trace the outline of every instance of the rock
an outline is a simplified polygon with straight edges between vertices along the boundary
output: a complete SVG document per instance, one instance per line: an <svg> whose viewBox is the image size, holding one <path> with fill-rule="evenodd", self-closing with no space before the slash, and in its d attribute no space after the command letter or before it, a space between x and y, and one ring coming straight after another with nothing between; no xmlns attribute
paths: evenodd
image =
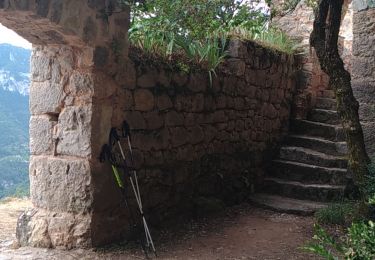
<svg viewBox="0 0 375 260"><path fill-rule="evenodd" d="M137 82L137 86L141 87L142 88L148 88L155 87L157 82L158 76L158 72L154 70L148 70L148 71L139 77L138 76Z"/></svg>
<svg viewBox="0 0 375 260"><path fill-rule="evenodd" d="M34 206L52 211L61 212L68 212L79 213L88 212L91 206L92 200L92 195L91 178L90 174L91 168L87 159L62 159L34 156L32 156L30 160L30 181L31 185L30 196Z"/></svg>
<svg viewBox="0 0 375 260"><path fill-rule="evenodd" d="M53 118L46 116L32 116L30 120L30 153L33 155L39 155L43 154L45 155L49 154L53 155L54 150L53 141L53 129L57 122L52 120Z"/></svg>
<svg viewBox="0 0 375 260"><path fill-rule="evenodd" d="M190 77L189 82L187 86L188 89L194 92L202 92L206 90L207 84L208 82L205 77L204 74L192 74Z"/></svg>
<svg viewBox="0 0 375 260"><path fill-rule="evenodd" d="M92 111L92 105L86 105L81 107L68 107L64 108L59 117L57 127L57 138L58 136L57 150L56 148L58 154L75 156L82 157L89 156L91 153L91 133Z"/></svg>
<svg viewBox="0 0 375 260"><path fill-rule="evenodd" d="M129 59L124 60L124 65L119 67L117 73L115 77L116 82L124 87L124 88L129 89L135 89L136 85L136 72L134 63Z"/></svg>
<svg viewBox="0 0 375 260"><path fill-rule="evenodd" d="M204 139L204 133L201 127L199 126L195 126L191 128L190 129L190 133L189 137L191 145L192 144L196 144L202 142Z"/></svg>
<svg viewBox="0 0 375 260"><path fill-rule="evenodd" d="M29 240L32 234L32 230L29 224L33 215L37 212L36 209L29 209L24 212L19 216L17 224L16 232L16 236L18 241L21 246L26 246L29 244Z"/></svg>
<svg viewBox="0 0 375 260"><path fill-rule="evenodd" d="M151 91L143 89L139 89L134 92L135 109L141 111L149 111L153 109L154 109L155 101L154 96Z"/></svg>
<svg viewBox="0 0 375 260"><path fill-rule="evenodd" d="M184 118L182 114L175 111L171 111L167 113L165 117L165 125L168 126L180 126L184 124Z"/></svg>
<svg viewBox="0 0 375 260"><path fill-rule="evenodd" d="M70 94L74 96L84 96L89 98L93 95L94 89L94 85L92 75L91 73L86 73L74 72L71 76L70 78L69 87Z"/></svg>
<svg viewBox="0 0 375 260"><path fill-rule="evenodd" d="M173 147L177 147L183 145L187 143L189 135L186 129L182 127L176 127L170 129L171 139L171 143Z"/></svg>
<svg viewBox="0 0 375 260"><path fill-rule="evenodd" d="M165 94L163 94L157 97L157 106L159 110L166 110L173 107L173 104L169 96Z"/></svg>
<svg viewBox="0 0 375 260"><path fill-rule="evenodd" d="M158 129L164 126L164 119L160 114L160 112L156 111L152 111L154 112L149 112L144 114L144 117L147 123L147 128L150 129L155 130L153 129Z"/></svg>
<svg viewBox="0 0 375 260"><path fill-rule="evenodd" d="M31 69L31 77L34 82L43 82L47 81L51 79L51 66L52 60L46 55L37 56L32 54L30 67Z"/></svg>
<svg viewBox="0 0 375 260"><path fill-rule="evenodd" d="M202 112L204 109L205 102L203 94L197 94L192 97L191 111L194 112Z"/></svg>
<svg viewBox="0 0 375 260"><path fill-rule="evenodd" d="M144 118L141 113L142 112L136 111L127 111L126 114L125 118L127 121L131 129L137 130L140 129L145 129L147 128L145 119Z"/></svg>
<svg viewBox="0 0 375 260"><path fill-rule="evenodd" d="M62 102L65 96L65 94L60 84L52 83L47 81L45 82L33 82L30 89L30 110L31 114L35 115L47 113L60 113L61 109Z"/></svg>

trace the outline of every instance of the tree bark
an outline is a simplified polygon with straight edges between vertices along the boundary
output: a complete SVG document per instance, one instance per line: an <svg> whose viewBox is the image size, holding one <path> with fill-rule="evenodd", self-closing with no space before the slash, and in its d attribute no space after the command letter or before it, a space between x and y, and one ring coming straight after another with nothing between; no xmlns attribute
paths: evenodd
<svg viewBox="0 0 375 260"><path fill-rule="evenodd" d="M317 8L315 12L315 19L312 33L310 37L311 46L315 48L322 69L329 77L331 86L335 92L338 112L345 134L348 147L348 153L349 169L351 170L354 184L358 187L362 198L365 198L365 184L368 173L368 165L370 161L365 148L363 133L358 114L359 105L358 101L354 97L351 85L351 77L349 72L345 69L344 64L338 52L338 39L341 22L343 0L320 0Z"/></svg>

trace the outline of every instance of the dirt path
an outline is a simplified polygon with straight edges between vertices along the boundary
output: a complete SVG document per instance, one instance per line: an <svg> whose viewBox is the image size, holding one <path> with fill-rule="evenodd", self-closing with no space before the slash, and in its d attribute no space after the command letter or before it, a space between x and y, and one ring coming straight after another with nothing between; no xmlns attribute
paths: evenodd
<svg viewBox="0 0 375 260"><path fill-rule="evenodd" d="M229 209L221 215L189 222L181 225L155 231L156 242L159 252L159 259L196 259L213 260L258 259L262 260L271 259L291 260L296 259L317 259L301 251L299 247L311 238L312 233L313 218L299 217L291 215L274 213L269 211L255 208L247 204L236 207ZM144 259L137 245L129 246L114 245L109 248L97 250L76 250L66 251L28 248L12 249L9 243L0 243L0 260L7 259L122 259ZM8 202L0 204L0 241L12 239L17 217L20 211L30 205L28 201L12 200Z"/></svg>

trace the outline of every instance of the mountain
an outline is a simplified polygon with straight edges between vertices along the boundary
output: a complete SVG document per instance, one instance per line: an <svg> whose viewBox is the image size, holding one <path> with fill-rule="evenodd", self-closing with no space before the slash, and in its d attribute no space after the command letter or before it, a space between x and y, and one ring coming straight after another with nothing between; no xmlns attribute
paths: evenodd
<svg viewBox="0 0 375 260"><path fill-rule="evenodd" d="M29 63L31 51L6 44L0 44L0 198L20 192L24 194L28 189L28 183L29 137L29 99L28 95L29 89Z"/></svg>
<svg viewBox="0 0 375 260"><path fill-rule="evenodd" d="M29 91L30 64L31 50L13 46L8 44L0 44L0 87L6 90L19 92L23 95L28 95Z"/></svg>

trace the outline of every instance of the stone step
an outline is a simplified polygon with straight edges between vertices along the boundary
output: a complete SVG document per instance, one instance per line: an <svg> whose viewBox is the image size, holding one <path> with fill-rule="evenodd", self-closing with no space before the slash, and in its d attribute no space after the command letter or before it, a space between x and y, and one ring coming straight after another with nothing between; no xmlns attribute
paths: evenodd
<svg viewBox="0 0 375 260"><path fill-rule="evenodd" d="M319 109L337 110L336 101L335 99L331 98L316 98L316 103L315 107Z"/></svg>
<svg viewBox="0 0 375 260"><path fill-rule="evenodd" d="M339 168L330 168L296 162L284 160L273 160L271 165L268 169L268 176L274 178L286 180L296 182L300 182L306 184L323 184L338 185L342 185L346 184L347 177L347 170Z"/></svg>
<svg viewBox="0 0 375 260"><path fill-rule="evenodd" d="M263 192L270 194L278 195L296 199L316 201L327 202L341 201L344 196L344 190L345 186L343 185L314 184L304 184L300 182L288 181L276 178L266 178L264 181Z"/></svg>
<svg viewBox="0 0 375 260"><path fill-rule="evenodd" d="M319 166L325 167L342 168L347 169L347 160L343 157L330 155L306 148L293 146L285 146L280 148L279 157L281 159L298 162Z"/></svg>
<svg viewBox="0 0 375 260"><path fill-rule="evenodd" d="M346 142L336 142L321 138L317 137L302 135L288 135L285 140L286 145L303 147L332 155L346 155L347 153L347 147Z"/></svg>
<svg viewBox="0 0 375 260"><path fill-rule="evenodd" d="M345 137L343 129L341 126L337 126L323 123L316 122L305 120L297 120L297 119L291 121L291 129L295 134L299 134L312 136L324 138L333 141L344 141Z"/></svg>
<svg viewBox="0 0 375 260"><path fill-rule="evenodd" d="M325 123L333 125L337 125L341 124L337 111L333 110L319 109L314 109L309 113L308 120L316 122Z"/></svg>
<svg viewBox="0 0 375 260"><path fill-rule="evenodd" d="M283 213L303 215L307 216L308 215L312 215L318 210L322 208L327 207L327 204L320 202L316 202L304 200L300 200L283 197L272 195L262 193L258 193L251 196L250 201L259 206L265 208L273 210L279 212Z"/></svg>

